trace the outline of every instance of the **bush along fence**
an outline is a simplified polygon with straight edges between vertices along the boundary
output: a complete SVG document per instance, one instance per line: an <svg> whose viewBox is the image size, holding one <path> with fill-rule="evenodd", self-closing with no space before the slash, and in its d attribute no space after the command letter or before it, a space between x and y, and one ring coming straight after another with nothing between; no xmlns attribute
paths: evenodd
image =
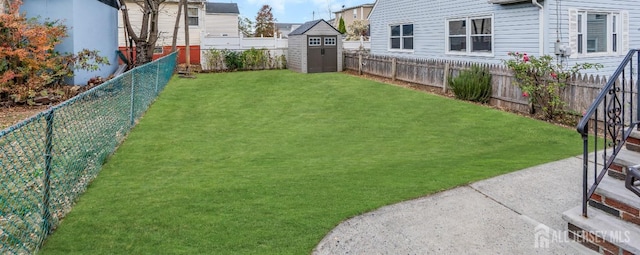
<svg viewBox="0 0 640 255"><path fill-rule="evenodd" d="M453 61L399 58L351 53L344 53L344 60L345 69L363 73L416 84L431 88L440 89L444 92L449 91L448 81L450 77L457 77L461 71L470 69L476 63ZM488 69L492 77L491 81L492 91L489 104L508 110L523 113L529 113L531 109L527 95L516 84L516 78L512 70L501 64L480 64L481 67ZM565 111L579 115L586 110L597 96L606 81L606 77L577 74L569 79L560 96L566 104Z"/></svg>
<svg viewBox="0 0 640 255"><path fill-rule="evenodd" d="M29 254L37 251L47 236L70 210L74 202L85 190L88 185L97 175L105 159L111 155L168 82L172 75L176 64L176 52L158 60L136 68L22 122L0 132L0 177L2 181L0 185L0 254Z"/></svg>
<svg viewBox="0 0 640 255"><path fill-rule="evenodd" d="M286 50L278 49L258 49L252 48L248 50L231 50L207 49L203 50L202 70L212 72L225 71L248 70L287 69Z"/></svg>

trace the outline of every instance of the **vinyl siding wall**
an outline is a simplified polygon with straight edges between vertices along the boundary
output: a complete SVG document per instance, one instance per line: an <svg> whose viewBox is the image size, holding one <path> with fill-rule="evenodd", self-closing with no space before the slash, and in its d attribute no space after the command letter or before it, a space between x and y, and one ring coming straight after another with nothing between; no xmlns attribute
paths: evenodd
<svg viewBox="0 0 640 255"><path fill-rule="evenodd" d="M117 69L118 63L116 52L118 48L117 41L117 9L95 0L24 0L21 11L25 11L28 17L47 18L54 20L61 20L68 28L68 37L63 39L62 43L55 49L63 53L76 53L84 49L97 50L101 56L107 57L111 65L106 66L102 65L99 70L95 71L76 70L74 76L67 81L68 83L81 85L86 83L89 79L96 76L107 77Z"/></svg>
<svg viewBox="0 0 640 255"><path fill-rule="evenodd" d="M498 64L508 58L507 53L511 51L524 52L537 56L541 55L540 42L544 44L543 54L555 55L555 43L559 36L561 43L569 45L569 9L605 11L618 11L627 10L629 15L629 46L640 45L640 0L551 0L539 1L544 7L543 23L539 17L539 8L530 2L505 5L491 4L483 0L454 0L446 1L424 0L379 0L370 18L372 54L413 58L443 59ZM449 18L472 16L478 15L493 15L493 54L489 56L455 55L446 53L446 23ZM414 23L414 50L410 52L389 51L390 24ZM569 58L563 58L564 63L572 65L578 62L600 63L604 65L604 69L587 71L588 73L608 76L616 69L626 52L619 46L620 56L575 56L576 52ZM539 26L544 23L543 37L541 40Z"/></svg>
<svg viewBox="0 0 640 255"><path fill-rule="evenodd" d="M572 56L565 60L569 65L586 62L603 64L605 67L597 71L591 71L589 73L609 76L615 71L626 54L629 48L637 48L640 43L640 1L634 0L617 0L613 1L601 0L549 0L545 2L545 6L549 23L548 29L546 29L547 37L547 54L554 55L554 45L557 38L562 43L568 45L572 42L569 39L569 10L572 9L580 11L627 11L628 15L628 48L624 49L621 40L618 45L618 56L578 56L577 52L572 52ZM622 31L619 31L619 38L622 39Z"/></svg>
<svg viewBox="0 0 640 255"><path fill-rule="evenodd" d="M289 47L287 53L287 61L288 69L299 72L306 73L306 62L307 56L306 51L307 53L306 41L307 35L296 35L288 37L289 43ZM303 62L305 62L303 70Z"/></svg>
<svg viewBox="0 0 640 255"><path fill-rule="evenodd" d="M156 46L171 46L177 13L178 7L178 2L167 2L161 5L160 10L160 15L158 20L159 36ZM201 30L202 32L205 26L204 19L204 7L199 3L193 3L188 6L194 8L199 8L199 26L190 26L189 31L190 45L200 45ZM129 15L132 25L137 33L139 33L143 15L140 6L134 3L127 1L127 6L129 9ZM118 41L118 46L126 46L126 38L124 35L124 27L121 12L118 12L118 28L119 32ZM181 16L180 27L178 34L177 45L185 45L184 24L183 16Z"/></svg>
<svg viewBox="0 0 640 255"><path fill-rule="evenodd" d="M438 59L449 59L467 61L478 61L492 63L500 63L502 59L507 58L507 52L512 51L530 52L537 54L539 50L539 8L529 3L506 5L495 5L483 0L462 0L440 1L402 0L398 1L380 0L370 17L372 53L378 55L386 55L402 57ZM478 16L493 16L493 51L491 56L458 55L447 53L446 23L448 19L471 17ZM390 24L414 24L414 50L410 52L401 52L389 50L389 44Z"/></svg>
<svg viewBox="0 0 640 255"><path fill-rule="evenodd" d="M209 36L218 37L224 34L229 37L239 37L238 20L238 14L206 14L204 22L205 22L205 36Z"/></svg>

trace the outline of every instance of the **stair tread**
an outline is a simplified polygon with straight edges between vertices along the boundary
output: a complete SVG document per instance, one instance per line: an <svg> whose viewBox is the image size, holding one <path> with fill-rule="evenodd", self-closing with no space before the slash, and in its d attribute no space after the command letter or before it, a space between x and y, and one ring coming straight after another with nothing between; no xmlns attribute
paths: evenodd
<svg viewBox="0 0 640 255"><path fill-rule="evenodd" d="M623 147L620 151L617 156L614 160L614 163L627 167L630 166L640 165L640 152L637 152L629 150Z"/></svg>
<svg viewBox="0 0 640 255"><path fill-rule="evenodd" d="M604 196L608 198L614 199L627 205L640 209L640 197L639 197L631 191L626 188L624 181L618 180L614 178L609 176L605 176L597 187L596 192L598 194ZM590 182L591 184L594 176L590 176Z"/></svg>
<svg viewBox="0 0 640 255"><path fill-rule="evenodd" d="M639 131L635 128L634 128L631 133L630 136L631 137L638 139L640 139L640 131Z"/></svg>
<svg viewBox="0 0 640 255"><path fill-rule="evenodd" d="M566 221L586 231L588 231L634 254L640 254L640 242L636 242L640 239L640 226L627 222L590 207L588 219L582 216L582 206L577 206L563 213L562 218Z"/></svg>

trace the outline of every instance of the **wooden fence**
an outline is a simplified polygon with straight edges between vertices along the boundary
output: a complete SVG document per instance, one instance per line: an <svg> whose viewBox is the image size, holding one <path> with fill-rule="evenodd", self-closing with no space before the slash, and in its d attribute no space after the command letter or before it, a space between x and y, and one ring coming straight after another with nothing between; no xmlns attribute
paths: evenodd
<svg viewBox="0 0 640 255"><path fill-rule="evenodd" d="M408 59L352 53L344 53L344 60L345 70L352 70L368 74L421 85L438 88L447 91L447 78L457 76L460 71L470 68L473 62L419 59ZM481 65L487 67L492 75L492 84L493 90L490 104L505 109L518 112L527 113L530 109L527 98L523 97L520 88L514 84L514 73L504 65L488 64ZM567 104L567 110L581 113L588 108L600 92L602 87L606 84L606 77L587 75L577 75L570 80L564 89L562 97ZM635 97L638 92L634 91Z"/></svg>

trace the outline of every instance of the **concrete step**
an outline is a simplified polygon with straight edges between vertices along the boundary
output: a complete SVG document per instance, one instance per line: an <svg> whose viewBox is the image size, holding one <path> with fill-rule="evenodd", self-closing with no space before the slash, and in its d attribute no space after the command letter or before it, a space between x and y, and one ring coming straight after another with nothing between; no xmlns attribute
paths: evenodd
<svg viewBox="0 0 640 255"><path fill-rule="evenodd" d="M625 147L629 150L637 152L640 152L640 131L636 130L638 129L633 129L629 137L626 141Z"/></svg>
<svg viewBox="0 0 640 255"><path fill-rule="evenodd" d="M633 166L640 165L640 152L633 151L623 147L614 160L612 165L608 170L608 175L617 179L624 181L626 177L629 167Z"/></svg>
<svg viewBox="0 0 640 255"><path fill-rule="evenodd" d="M598 186L594 194L590 199L589 204L592 208L596 208L617 218L638 225L640 228L640 197L635 194L626 188L623 182L609 176L605 176Z"/></svg>
<svg viewBox="0 0 640 255"><path fill-rule="evenodd" d="M602 254L640 254L640 226L623 221L599 210L593 208L589 208L589 217L586 218L581 215L582 211L581 205L563 213L562 217L568 224L568 236L575 241L593 250Z"/></svg>

